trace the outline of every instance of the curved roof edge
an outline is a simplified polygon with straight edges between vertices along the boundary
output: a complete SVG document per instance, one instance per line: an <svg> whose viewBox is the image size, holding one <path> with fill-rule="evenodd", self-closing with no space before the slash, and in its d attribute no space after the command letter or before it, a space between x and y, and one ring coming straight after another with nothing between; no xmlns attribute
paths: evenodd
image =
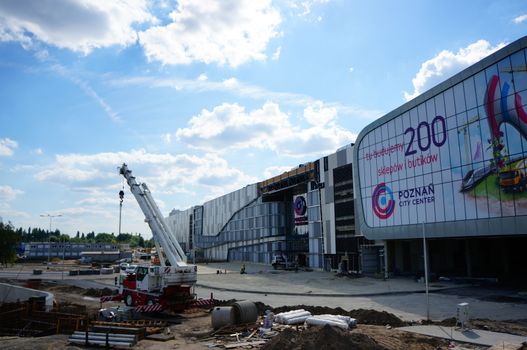
<svg viewBox="0 0 527 350"><path fill-rule="evenodd" d="M360 195L360 181L358 171L353 171L353 180L355 189L354 196L356 202L355 207L356 226L359 234L362 234L369 239L389 239L421 237L423 228L427 228L427 237L445 237L445 225L469 236L474 236L473 232L479 232L483 235L491 235L493 230L500 230L504 225L508 227L511 234L520 232L524 232L524 228L527 223L527 218L509 217L434 223L428 223L424 226L420 224L401 225L388 227L372 228L366 225L362 208L362 199ZM353 161L354 167L358 167L358 156L360 145L366 135L382 125L430 99L483 70L512 54L523 49L527 49L527 36L524 36L468 67L446 80L374 121L361 130L355 142L353 153Z"/></svg>

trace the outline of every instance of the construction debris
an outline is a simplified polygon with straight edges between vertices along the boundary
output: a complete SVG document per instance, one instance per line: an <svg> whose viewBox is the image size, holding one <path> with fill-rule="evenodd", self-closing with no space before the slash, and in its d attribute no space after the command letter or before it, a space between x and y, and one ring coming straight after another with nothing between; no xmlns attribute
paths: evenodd
<svg viewBox="0 0 527 350"><path fill-rule="evenodd" d="M49 312L43 311L45 307L43 303L40 299L35 299L24 303L7 303L0 305L0 335L33 336L42 336L54 334L67 334L85 327L88 321L85 315L60 312L60 308L56 308Z"/></svg>
<svg viewBox="0 0 527 350"><path fill-rule="evenodd" d="M135 335L123 334L105 333L87 332L89 331L83 332L77 331L70 336L68 340L71 343L82 345L100 345L108 347L110 346L117 347L126 347L130 348L137 344L137 338Z"/></svg>
<svg viewBox="0 0 527 350"><path fill-rule="evenodd" d="M306 320L308 318L312 316L312 314L308 311L303 310L305 309L296 309L298 310L294 310L280 313L276 314L274 320L279 323L284 324L290 325L297 324L303 324Z"/></svg>
<svg viewBox="0 0 527 350"><path fill-rule="evenodd" d="M258 311L256 306L253 302L245 301L241 301L239 302L235 302L232 306L216 307L212 310L211 317L212 327L215 329L219 329L223 327L232 325L237 324L248 324L256 322L258 315Z"/></svg>
<svg viewBox="0 0 527 350"><path fill-rule="evenodd" d="M346 330L355 326L357 322L356 320L348 316L336 315L327 314L323 315L317 315L306 318L305 322L307 325L322 326L328 325L338 327Z"/></svg>

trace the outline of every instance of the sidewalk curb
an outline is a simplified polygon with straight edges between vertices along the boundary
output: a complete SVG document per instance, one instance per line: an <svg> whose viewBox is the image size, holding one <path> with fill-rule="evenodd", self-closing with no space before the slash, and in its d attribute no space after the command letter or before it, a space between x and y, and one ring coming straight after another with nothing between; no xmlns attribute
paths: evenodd
<svg viewBox="0 0 527 350"><path fill-rule="evenodd" d="M221 291L245 293L250 294L273 295L298 296L328 297L364 297L379 296L400 295L421 293L425 293L424 289L415 290L399 291L386 292L364 293L295 293L291 292L269 291L265 291L243 290L231 288L227 288L196 283L196 286L202 288L207 288ZM434 293L449 289L461 288L459 286L452 287L436 288L432 290L429 290L429 293Z"/></svg>

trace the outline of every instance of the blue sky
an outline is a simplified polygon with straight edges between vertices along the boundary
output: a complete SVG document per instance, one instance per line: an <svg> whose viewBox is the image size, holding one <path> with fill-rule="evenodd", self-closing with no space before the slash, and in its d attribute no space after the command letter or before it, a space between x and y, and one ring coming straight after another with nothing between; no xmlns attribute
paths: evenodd
<svg viewBox="0 0 527 350"><path fill-rule="evenodd" d="M397 1L293 0L197 1L2 0L0 8L0 217L18 227L48 227L50 221L41 214L63 215L53 220L53 227L69 234L94 231L118 233L119 191L123 184L116 168L125 161L140 181L146 181L163 213L189 207L288 170L301 163L317 159L352 141L369 123L459 71L527 33L527 1ZM127 189L123 209L123 232L139 232L151 235L135 200Z"/></svg>

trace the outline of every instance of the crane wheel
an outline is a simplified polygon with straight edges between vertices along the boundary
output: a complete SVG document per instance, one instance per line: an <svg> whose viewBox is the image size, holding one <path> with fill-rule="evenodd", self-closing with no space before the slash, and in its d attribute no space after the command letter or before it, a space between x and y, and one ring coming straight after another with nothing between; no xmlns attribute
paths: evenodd
<svg viewBox="0 0 527 350"><path fill-rule="evenodd" d="M133 299L131 294L127 294L124 299L126 305L129 306L133 306Z"/></svg>

